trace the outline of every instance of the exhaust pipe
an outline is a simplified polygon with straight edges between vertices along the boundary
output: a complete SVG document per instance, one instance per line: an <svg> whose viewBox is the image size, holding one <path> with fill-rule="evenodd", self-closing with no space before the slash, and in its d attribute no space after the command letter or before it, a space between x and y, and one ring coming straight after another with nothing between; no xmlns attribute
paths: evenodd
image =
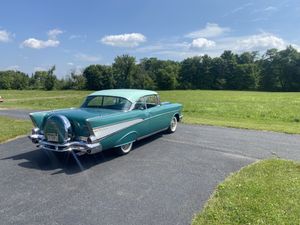
<svg viewBox="0 0 300 225"><path fill-rule="evenodd" d="M95 148L89 149L86 151L88 155L89 154L95 154L100 152L103 150L99 147L97 147Z"/></svg>

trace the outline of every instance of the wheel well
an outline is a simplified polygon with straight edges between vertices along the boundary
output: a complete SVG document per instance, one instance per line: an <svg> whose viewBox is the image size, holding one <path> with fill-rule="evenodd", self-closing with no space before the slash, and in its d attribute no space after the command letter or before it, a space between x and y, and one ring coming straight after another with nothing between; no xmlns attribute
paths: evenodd
<svg viewBox="0 0 300 225"><path fill-rule="evenodd" d="M180 119L179 114L175 114L174 116L175 116L178 122Z"/></svg>

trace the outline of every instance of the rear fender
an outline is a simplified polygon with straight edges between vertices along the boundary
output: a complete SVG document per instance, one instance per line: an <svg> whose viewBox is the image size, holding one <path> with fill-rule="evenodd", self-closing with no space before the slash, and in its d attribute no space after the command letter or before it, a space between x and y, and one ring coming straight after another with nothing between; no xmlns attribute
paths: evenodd
<svg viewBox="0 0 300 225"><path fill-rule="evenodd" d="M32 121L32 123L33 123L35 127L37 127L41 129L42 128L44 117L51 111L44 111L42 112L38 112L30 113L29 116Z"/></svg>
<svg viewBox="0 0 300 225"><path fill-rule="evenodd" d="M113 147L119 147L119 146L133 142L137 139L138 135L136 131L132 131L128 133L122 137L117 141L115 146Z"/></svg>

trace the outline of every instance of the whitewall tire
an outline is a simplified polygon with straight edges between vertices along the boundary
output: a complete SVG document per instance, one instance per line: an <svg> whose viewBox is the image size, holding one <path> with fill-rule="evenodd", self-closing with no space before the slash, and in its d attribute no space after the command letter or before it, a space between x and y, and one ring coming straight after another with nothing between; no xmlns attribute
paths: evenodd
<svg viewBox="0 0 300 225"><path fill-rule="evenodd" d="M171 121L169 126L168 131L170 133L174 133L176 131L178 123L178 121L176 117L177 116L174 116Z"/></svg>
<svg viewBox="0 0 300 225"><path fill-rule="evenodd" d="M132 149L133 143L133 142L129 143L128 143L121 146L117 148L119 154L122 155L128 154Z"/></svg>

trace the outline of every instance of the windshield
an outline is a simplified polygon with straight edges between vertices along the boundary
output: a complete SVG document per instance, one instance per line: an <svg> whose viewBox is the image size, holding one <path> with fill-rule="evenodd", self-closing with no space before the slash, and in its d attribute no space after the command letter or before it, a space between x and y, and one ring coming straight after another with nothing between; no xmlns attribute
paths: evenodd
<svg viewBox="0 0 300 225"><path fill-rule="evenodd" d="M131 106L131 102L130 101L126 99L121 97L107 96L88 96L85 101L82 105L81 107L86 108L100 108L118 110L127 111L129 110Z"/></svg>

